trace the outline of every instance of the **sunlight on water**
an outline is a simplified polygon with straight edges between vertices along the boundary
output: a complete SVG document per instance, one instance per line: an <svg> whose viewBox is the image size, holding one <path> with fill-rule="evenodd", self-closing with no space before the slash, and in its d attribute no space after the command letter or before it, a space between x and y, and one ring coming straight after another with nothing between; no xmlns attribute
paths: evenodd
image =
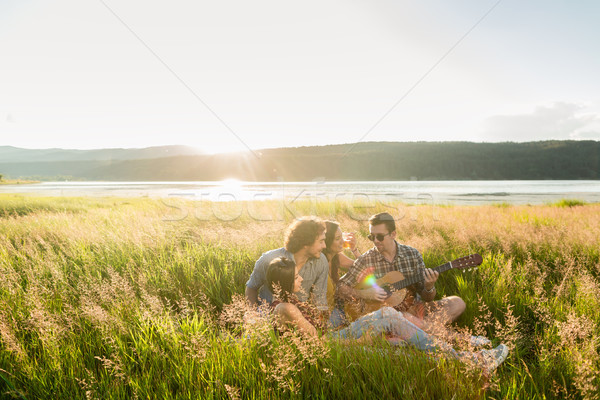
<svg viewBox="0 0 600 400"><path fill-rule="evenodd" d="M222 180L218 182L219 186L226 188L228 188L239 189L242 185L246 184L246 183L233 178L229 178L229 179Z"/></svg>
<svg viewBox="0 0 600 400"><path fill-rule="evenodd" d="M150 197L157 198L176 197L200 201L204 200L229 202L234 201L275 200L331 200L373 202L371 201L390 202L398 201L413 204L465 204L469 205L501 203L520 204L541 204L566 199L575 199L590 202L600 202L600 181L401 181L351 182L246 182L230 178L220 181L208 182L204 181L188 182L43 182L36 184L0 185L0 193L24 193L48 196L81 196L102 197L107 196L130 197Z"/></svg>

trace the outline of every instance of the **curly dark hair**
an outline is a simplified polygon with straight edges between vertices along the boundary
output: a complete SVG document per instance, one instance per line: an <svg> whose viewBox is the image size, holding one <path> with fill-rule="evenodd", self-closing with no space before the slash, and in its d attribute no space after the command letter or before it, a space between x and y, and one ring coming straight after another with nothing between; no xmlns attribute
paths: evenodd
<svg viewBox="0 0 600 400"><path fill-rule="evenodd" d="M304 217L296 220L287 228L284 241L284 245L287 250L292 253L296 253L304 247L312 245L315 241L325 230L325 224L319 219L315 217Z"/></svg>

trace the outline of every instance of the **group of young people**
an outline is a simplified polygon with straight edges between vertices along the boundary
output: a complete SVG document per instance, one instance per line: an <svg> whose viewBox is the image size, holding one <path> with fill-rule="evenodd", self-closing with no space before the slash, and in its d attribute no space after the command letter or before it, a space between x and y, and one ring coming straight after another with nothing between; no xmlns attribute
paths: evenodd
<svg viewBox="0 0 600 400"><path fill-rule="evenodd" d="M269 304L279 326L296 329L307 335L318 336L334 340L366 340L382 335L392 344L406 343L426 352L444 352L460 360L469 359L488 371L495 370L506 358L509 350L503 343L493 349L475 349L492 344L490 340L482 336L469 336L472 351L456 351L450 343L455 333L446 328L441 335L440 326L445 326L456 320L466 309L464 301L455 295L436 300L436 282L440 273L426 267L420 253L414 248L397 242L395 221L390 213L378 213L369 219L369 239L375 245L363 254L357 249L355 234L343 234L338 223L310 217L297 219L285 230L284 247L266 252L257 261L246 286L246 297L251 306L264 302ZM390 294L376 284L358 284L369 278L372 282L393 271L397 271L417 282L407 288L407 300L395 307L385 306L383 302ZM383 305L379 309L350 321L345 312L346 304L360 304L365 301ZM356 259L349 258L344 252L344 241L349 245L348 250Z"/></svg>

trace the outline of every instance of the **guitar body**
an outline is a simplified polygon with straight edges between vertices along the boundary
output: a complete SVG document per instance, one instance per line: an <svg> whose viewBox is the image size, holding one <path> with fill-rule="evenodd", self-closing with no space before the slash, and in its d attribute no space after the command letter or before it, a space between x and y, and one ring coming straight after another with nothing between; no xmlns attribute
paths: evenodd
<svg viewBox="0 0 600 400"><path fill-rule="evenodd" d="M363 301L347 302L345 308L346 315L351 322L366 314L376 311L382 307L387 306L395 308L404 302L408 306L414 299L413 295L407 297L408 291L405 287L423 280L418 278L406 279L404 275L398 271L393 271L376 280L366 280L358 283L354 288L358 290L367 289L374 286L382 288L388 293L388 297L383 301L367 300ZM434 270L440 273L453 268L458 269L462 269L479 266L483 260L479 254L472 254L434 268Z"/></svg>
<svg viewBox="0 0 600 400"><path fill-rule="evenodd" d="M384 306L395 307L401 304L407 296L407 289L402 289L393 291L390 296L383 301L382 302L374 300L366 300L363 302L355 302L351 304L347 304L345 308L346 314L350 321L353 321L362 316L378 310ZM374 281L376 286L383 287L402 281L405 279L404 275L398 271L393 271ZM364 282L359 282L354 288L358 290L366 289L372 286L372 283L368 284Z"/></svg>

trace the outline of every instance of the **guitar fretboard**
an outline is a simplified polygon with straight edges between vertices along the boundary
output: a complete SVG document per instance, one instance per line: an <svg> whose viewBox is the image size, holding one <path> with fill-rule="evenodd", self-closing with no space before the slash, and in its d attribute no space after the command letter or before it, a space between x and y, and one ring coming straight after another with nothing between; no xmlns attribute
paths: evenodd
<svg viewBox="0 0 600 400"><path fill-rule="evenodd" d="M412 277L390 284L395 290L400 290L419 282L424 281L423 271L421 273ZM452 262L448 262L432 269L437 272L442 273L449 270L453 268L452 266Z"/></svg>

